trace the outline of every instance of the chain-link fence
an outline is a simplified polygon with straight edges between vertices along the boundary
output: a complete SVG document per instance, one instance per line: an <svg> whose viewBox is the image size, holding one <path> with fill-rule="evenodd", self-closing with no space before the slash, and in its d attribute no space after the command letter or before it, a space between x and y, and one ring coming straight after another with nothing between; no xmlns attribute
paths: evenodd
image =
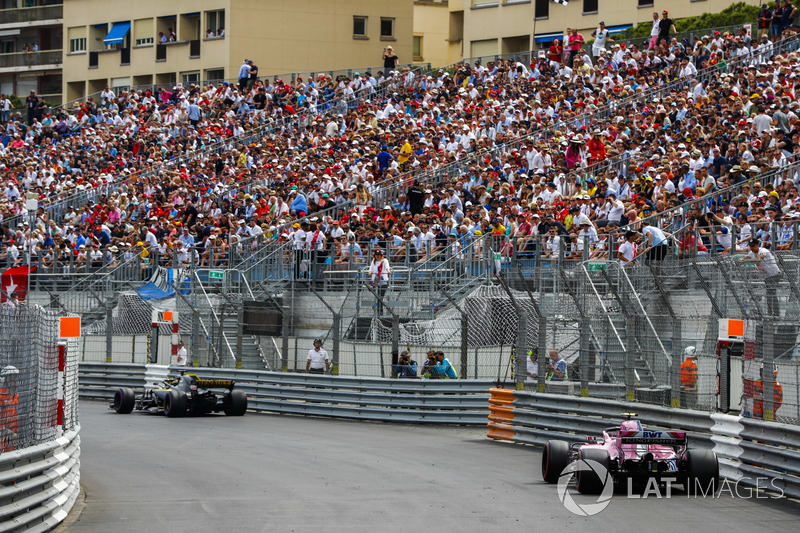
<svg viewBox="0 0 800 533"><path fill-rule="evenodd" d="M59 348L59 316L38 306L5 304L0 311L0 452L6 452L42 443L56 438L62 429L73 429L77 424L77 351L70 352L70 345L75 348L74 343L65 343L64 348Z"/></svg>

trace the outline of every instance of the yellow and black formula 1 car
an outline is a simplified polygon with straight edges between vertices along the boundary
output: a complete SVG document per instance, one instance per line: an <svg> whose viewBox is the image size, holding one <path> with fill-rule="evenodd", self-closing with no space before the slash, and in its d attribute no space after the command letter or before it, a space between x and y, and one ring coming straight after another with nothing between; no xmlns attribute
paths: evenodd
<svg viewBox="0 0 800 533"><path fill-rule="evenodd" d="M234 389L235 381L220 379L204 379L195 374L181 374L179 377L165 379L161 386L146 390L141 394L136 394L133 389L122 387L115 392L113 401L109 406L118 414L128 414L134 410L158 413L162 412L169 417L204 414L221 411L230 416L243 416L247 409L247 396L242 390ZM227 389L223 392L215 392L209 389Z"/></svg>

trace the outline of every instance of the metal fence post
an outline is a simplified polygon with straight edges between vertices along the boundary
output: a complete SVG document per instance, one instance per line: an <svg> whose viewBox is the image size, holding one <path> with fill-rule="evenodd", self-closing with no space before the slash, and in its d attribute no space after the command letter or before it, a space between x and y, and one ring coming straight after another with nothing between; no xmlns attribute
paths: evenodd
<svg viewBox="0 0 800 533"><path fill-rule="evenodd" d="M194 364L200 364L199 349L200 342L199 341L200 336L199 329L199 325L200 317L199 312L195 306L192 310L192 326L191 341L192 359L194 360ZM207 354L205 360L207 365L208 358Z"/></svg>
<svg viewBox="0 0 800 533"><path fill-rule="evenodd" d="M391 361L392 369L391 374L392 378L397 377L395 369L398 362L399 352L399 316L393 312L392 315L392 347ZM383 364L382 366L382 377L384 377Z"/></svg>
<svg viewBox="0 0 800 533"><path fill-rule="evenodd" d="M466 379L468 370L468 344L469 330L468 332L469 322L468 315L462 312L461 313L461 330L460 349L461 351L460 372L462 379ZM477 374L473 377L476 379L478 378Z"/></svg>
<svg viewBox="0 0 800 533"><path fill-rule="evenodd" d="M590 362L590 321L591 319L582 314L579 322L580 326L579 338L580 346L579 358L581 383L581 397L588 397L588 382Z"/></svg>
<svg viewBox="0 0 800 533"><path fill-rule="evenodd" d="M633 332L634 334L636 329L632 330L629 317L625 316L625 345L623 346L624 352L624 359L625 363L624 368L626 395L627 401L634 401L635 397L635 383L634 364L632 351L630 348L630 340Z"/></svg>
<svg viewBox="0 0 800 533"><path fill-rule="evenodd" d="M670 368L671 376L670 380L671 388L671 405L676 408L681 408L681 398L682 386L680 378L680 370L681 358L680 341L682 338L682 321L678 318L673 318L672 339L672 363Z"/></svg>
<svg viewBox="0 0 800 533"><path fill-rule="evenodd" d="M770 421L774 420L774 404L773 400L774 382L773 364L774 360L774 323L764 320L762 328L762 343L763 365L761 374L763 402L763 420Z"/></svg>
<svg viewBox="0 0 800 533"><path fill-rule="evenodd" d="M237 330L236 353L236 367L241 369L242 363L241 359L243 351L243 332L244 310L240 306L237 316Z"/></svg>
<svg viewBox="0 0 800 533"><path fill-rule="evenodd" d="M341 333L341 313L334 313L332 321L333 337L333 350L331 375L339 375L339 363L340 355L339 357Z"/></svg>
<svg viewBox="0 0 800 533"><path fill-rule="evenodd" d="M283 315L282 320L282 335L281 358L281 372L288 372L288 362L289 340L289 318L286 313L287 305L282 305L281 310ZM281 299L281 304L285 303Z"/></svg>
<svg viewBox="0 0 800 533"><path fill-rule="evenodd" d="M106 362L111 364L113 353L113 308L107 306L105 307L106 315L106 326L105 330L106 338Z"/></svg>

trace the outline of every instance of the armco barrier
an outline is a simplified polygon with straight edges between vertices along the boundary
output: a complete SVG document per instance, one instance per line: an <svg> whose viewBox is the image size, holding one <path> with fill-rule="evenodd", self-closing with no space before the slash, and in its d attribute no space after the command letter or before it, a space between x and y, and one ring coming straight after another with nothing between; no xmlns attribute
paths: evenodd
<svg viewBox="0 0 800 533"><path fill-rule="evenodd" d="M636 403L548 394L538 394L502 389L491 389L490 393L487 437L541 446L553 438L573 442L583 440L587 436L600 436L604 428L619 424L622 420L621 412L636 412L645 425L687 431L691 441L711 445L719 460L721 477L772 492L780 492L789 497L800 498L800 427L709 412L670 408Z"/></svg>
<svg viewBox="0 0 800 533"><path fill-rule="evenodd" d="M0 531L48 531L64 520L79 495L80 440L78 427L56 440L22 449L0 454Z"/></svg>
<svg viewBox="0 0 800 533"><path fill-rule="evenodd" d="M127 365L84 363L80 366L80 397L99 399L111 399L116 388L123 386L141 390L145 385L146 375L149 381L156 376L176 375L182 370L213 379L231 379L237 381L237 387L247 393L249 409L262 412L347 418L366 420L473 425L482 425L486 423L488 392L493 382L470 380L431 380L363 378L212 368L155 367L155 365Z"/></svg>
<svg viewBox="0 0 800 533"><path fill-rule="evenodd" d="M128 387L136 389L140 389L144 386L147 369L146 365L123 364L86 363L79 363L79 394L80 398L103 399L112 399L115 390L119 387Z"/></svg>
<svg viewBox="0 0 800 533"><path fill-rule="evenodd" d="M740 467L743 477L754 479L771 479L772 486L781 490L788 496L800 499L800 427L779 423L742 418L738 420L743 427L740 445L743 451L739 459L741 463ZM763 481L760 486L764 486Z"/></svg>

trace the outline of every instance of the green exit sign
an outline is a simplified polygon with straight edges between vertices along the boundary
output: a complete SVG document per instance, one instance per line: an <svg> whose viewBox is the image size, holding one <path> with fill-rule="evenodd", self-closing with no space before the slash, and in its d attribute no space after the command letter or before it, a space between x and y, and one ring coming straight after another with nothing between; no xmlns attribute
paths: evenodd
<svg viewBox="0 0 800 533"><path fill-rule="evenodd" d="M591 271L605 270L607 266L606 263L589 263L588 266L588 270Z"/></svg>
<svg viewBox="0 0 800 533"><path fill-rule="evenodd" d="M209 279L217 279L221 280L224 279L224 271L218 271L213 270L209 271Z"/></svg>

